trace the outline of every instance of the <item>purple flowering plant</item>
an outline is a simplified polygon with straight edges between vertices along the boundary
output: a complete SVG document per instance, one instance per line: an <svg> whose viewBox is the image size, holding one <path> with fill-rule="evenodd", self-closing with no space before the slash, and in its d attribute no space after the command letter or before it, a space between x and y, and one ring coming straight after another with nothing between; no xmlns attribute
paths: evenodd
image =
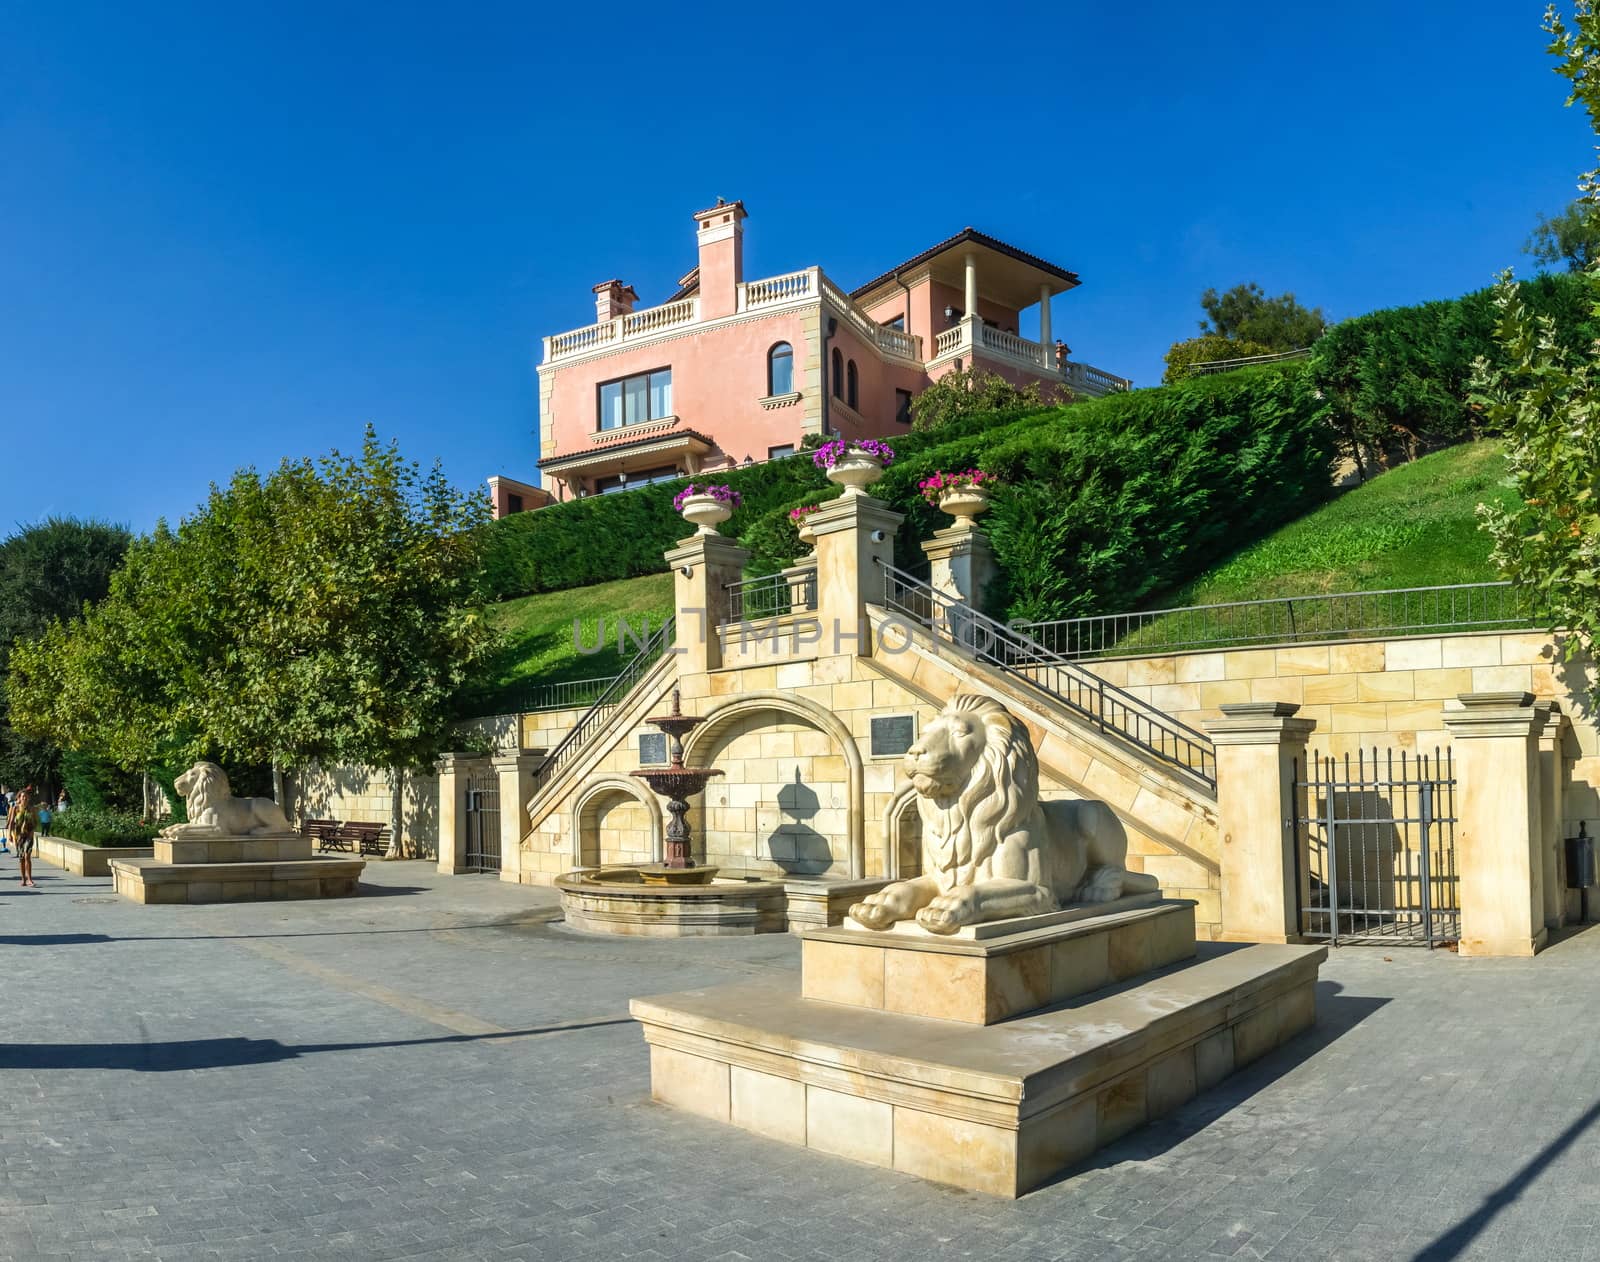
<svg viewBox="0 0 1600 1262"><path fill-rule="evenodd" d="M831 469L851 450L859 451L877 458L886 467L896 458L893 449L885 442L875 439L850 440L835 439L819 447L812 455L813 463L817 468L825 470Z"/></svg>
<svg viewBox="0 0 1600 1262"><path fill-rule="evenodd" d="M698 485L691 482L676 495L673 501L673 507L675 511L681 512L686 501L693 496L709 496L733 509L742 507L742 493L726 485Z"/></svg>
<svg viewBox="0 0 1600 1262"><path fill-rule="evenodd" d="M994 476L974 467L964 471L947 473L941 470L930 477L919 481L918 488L923 498L931 505L937 506L944 496L954 491L977 489L988 490L996 484Z"/></svg>

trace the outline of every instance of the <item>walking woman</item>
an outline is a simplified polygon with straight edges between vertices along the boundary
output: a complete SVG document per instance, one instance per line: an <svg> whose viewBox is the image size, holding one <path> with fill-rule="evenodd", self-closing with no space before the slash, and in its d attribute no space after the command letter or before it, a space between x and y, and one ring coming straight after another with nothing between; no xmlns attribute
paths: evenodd
<svg viewBox="0 0 1600 1262"><path fill-rule="evenodd" d="M17 853L22 887L36 887L32 874L32 863L38 814L35 789L30 785L20 790L14 800L8 818L8 829Z"/></svg>

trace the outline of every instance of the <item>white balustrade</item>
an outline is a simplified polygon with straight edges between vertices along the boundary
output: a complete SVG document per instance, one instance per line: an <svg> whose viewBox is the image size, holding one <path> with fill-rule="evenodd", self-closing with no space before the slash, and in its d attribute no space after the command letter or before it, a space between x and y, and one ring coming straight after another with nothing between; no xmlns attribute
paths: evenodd
<svg viewBox="0 0 1600 1262"><path fill-rule="evenodd" d="M1076 393L1091 397L1101 397L1108 394L1124 392L1132 388L1131 380L1119 377L1085 364L1069 361L1064 366L1064 374L1068 383Z"/></svg>
<svg viewBox="0 0 1600 1262"><path fill-rule="evenodd" d="M954 327L942 331L937 334L935 340L935 358L957 351L965 345L965 324L959 324Z"/></svg>
<svg viewBox="0 0 1600 1262"><path fill-rule="evenodd" d="M698 316L698 298L693 297L626 315L623 319L623 334L625 338L641 336L664 329L693 322Z"/></svg>
<svg viewBox="0 0 1600 1262"><path fill-rule="evenodd" d="M747 282L743 285L744 297L741 309L746 310L816 296L817 269L806 269L794 273Z"/></svg>
<svg viewBox="0 0 1600 1262"><path fill-rule="evenodd" d="M1054 363L1046 361L1046 349L1039 343L1021 337L1005 330L984 325L981 330L984 347L1038 368L1047 367L1054 368Z"/></svg>
<svg viewBox="0 0 1600 1262"><path fill-rule="evenodd" d="M859 336L876 346L885 353L921 363L921 337L880 324L869 316L852 300L829 281L822 279L822 291Z"/></svg>

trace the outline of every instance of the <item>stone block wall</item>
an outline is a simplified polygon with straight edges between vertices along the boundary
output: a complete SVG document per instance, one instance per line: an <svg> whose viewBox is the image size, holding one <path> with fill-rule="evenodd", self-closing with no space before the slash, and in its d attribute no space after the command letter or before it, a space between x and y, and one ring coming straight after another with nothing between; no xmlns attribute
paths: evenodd
<svg viewBox="0 0 1600 1262"><path fill-rule="evenodd" d="M314 765L285 774L285 787L289 818L297 827L304 819L331 819L388 824L391 817L391 791L387 773L368 768L348 767L326 768ZM437 858L439 834L439 784L437 775L407 775L404 793L402 845L408 857Z"/></svg>

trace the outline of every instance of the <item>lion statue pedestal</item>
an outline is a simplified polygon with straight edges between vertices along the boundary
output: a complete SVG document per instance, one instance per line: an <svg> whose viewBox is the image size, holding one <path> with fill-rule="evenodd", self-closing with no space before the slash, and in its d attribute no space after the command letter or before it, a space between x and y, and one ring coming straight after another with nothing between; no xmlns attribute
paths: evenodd
<svg viewBox="0 0 1600 1262"><path fill-rule="evenodd" d="M312 840L295 832L277 804L269 799L234 797L222 767L202 760L174 780L175 788L184 797L189 822L165 827L153 843L153 859L114 860L111 865L115 891L140 903L192 903L348 896L355 893L363 860L314 855Z"/></svg>
<svg viewBox="0 0 1600 1262"><path fill-rule="evenodd" d="M992 698L957 696L925 728L903 764L918 795L923 827L922 874L887 886L852 906L847 924L803 932L800 994L789 981L764 980L632 1001L651 1051L652 1096L659 1101L776 1138L961 1187L1017 1197L1143 1123L1165 1114L1315 1022L1314 987L1325 948L1262 944L1221 953L1196 948L1193 903L1162 898L1154 880L1127 870L1127 834L1114 812L1096 801L1039 802L1037 761L1026 729Z"/></svg>

